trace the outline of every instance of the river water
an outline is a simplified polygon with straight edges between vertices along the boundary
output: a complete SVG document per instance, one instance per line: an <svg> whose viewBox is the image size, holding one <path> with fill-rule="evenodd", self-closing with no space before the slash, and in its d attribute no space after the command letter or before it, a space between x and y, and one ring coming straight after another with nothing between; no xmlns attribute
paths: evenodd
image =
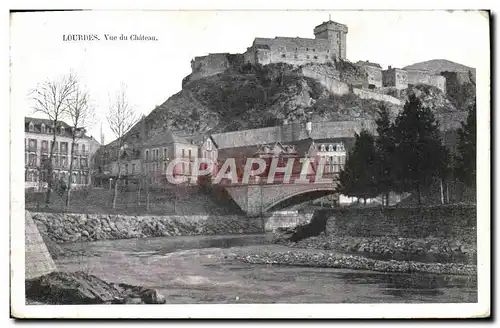
<svg viewBox="0 0 500 328"><path fill-rule="evenodd" d="M226 236L166 237L122 240L67 244L63 247L72 255L56 260L58 269L65 271L74 271L81 270L111 282L120 282L157 289L166 297L167 303L389 303L428 303L477 302L477 291L475 281L470 281L468 277L428 274L399 274L345 269L315 268L269 265L256 265L230 261L223 256L228 253L261 250L287 250L285 246L270 245L270 235L242 235L238 236Z"/></svg>

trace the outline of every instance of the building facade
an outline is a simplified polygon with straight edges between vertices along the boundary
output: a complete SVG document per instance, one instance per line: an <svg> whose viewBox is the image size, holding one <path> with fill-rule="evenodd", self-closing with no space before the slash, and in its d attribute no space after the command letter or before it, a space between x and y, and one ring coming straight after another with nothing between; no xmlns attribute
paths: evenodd
<svg viewBox="0 0 500 328"><path fill-rule="evenodd" d="M53 170L53 181L61 180L68 184L70 164L72 151L73 148L73 170L71 178L72 188L79 188L91 184L91 165L93 156L101 145L91 136L87 136L84 129L79 129L76 133L76 140L74 146L72 143L72 128L66 123L61 121L55 128L51 120L27 117L25 119L25 189L29 189L33 191L41 191L47 188L48 176L48 162L51 161ZM56 131L56 139L52 156L50 158L50 151L52 146L54 128Z"/></svg>
<svg viewBox="0 0 500 328"><path fill-rule="evenodd" d="M137 187L147 179L148 183L157 186L165 186L169 184L166 174L170 164L174 177L186 177L191 185L199 183L190 179L197 165L199 171L207 168L200 159L204 158L217 163L217 149L212 140L209 136L189 135L168 130L161 133L157 133L151 138L147 138L146 124L142 121L141 141L133 146L126 144L120 151L120 172L118 172L117 149L108 149L99 154L99 163L97 167L96 187L110 188L120 175L120 184L132 188ZM216 165L213 166L215 172Z"/></svg>
<svg viewBox="0 0 500 328"><path fill-rule="evenodd" d="M408 73L404 70L396 68L389 66L388 69L382 72L383 80L383 87L394 87L398 90L407 89L408 87Z"/></svg>

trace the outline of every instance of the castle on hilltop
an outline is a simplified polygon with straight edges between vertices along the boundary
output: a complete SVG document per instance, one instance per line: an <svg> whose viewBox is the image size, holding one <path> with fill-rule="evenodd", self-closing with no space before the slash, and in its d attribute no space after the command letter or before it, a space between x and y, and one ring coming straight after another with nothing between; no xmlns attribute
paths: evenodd
<svg viewBox="0 0 500 328"><path fill-rule="evenodd" d="M185 79L182 84L205 77L223 73L229 68L248 63L266 65L273 63L285 63L297 66L312 64L336 63L338 61L347 61L346 56L348 26L329 20L319 25L314 28L315 39L294 37L255 38L251 46L242 54L216 53L195 57L191 62L192 74ZM378 64L367 61L360 61L354 64L365 71L365 80L362 84L369 89L380 89L388 87L398 90L406 89L411 84L423 84L435 86L446 93L446 77L439 75L434 75L422 70L406 70L390 67L385 70Z"/></svg>

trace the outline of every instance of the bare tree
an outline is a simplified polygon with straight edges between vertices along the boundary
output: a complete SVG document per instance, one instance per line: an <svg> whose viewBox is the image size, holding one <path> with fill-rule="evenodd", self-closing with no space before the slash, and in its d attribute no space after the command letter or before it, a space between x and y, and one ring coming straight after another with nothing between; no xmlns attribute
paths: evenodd
<svg viewBox="0 0 500 328"><path fill-rule="evenodd" d="M113 98L110 97L110 105L106 117L109 125L116 138L117 152L117 177L115 183L113 195L113 208L116 208L116 202L118 191L118 185L121 178L121 156L126 147L124 140L124 137L131 128L139 122L140 116L134 111L127 98L125 85L122 84L119 90L118 90Z"/></svg>
<svg viewBox="0 0 500 328"><path fill-rule="evenodd" d="M57 129L61 127L61 119L63 119L67 111L67 100L74 94L78 81L77 76L71 73L54 80L47 80L44 82L37 85L34 89L30 90L29 95L33 103L33 108L35 113L42 113L50 119L52 123L52 129L53 139L50 147L47 168L47 188L45 201L47 205L50 203L51 190L53 186L53 165L52 161L56 139Z"/></svg>
<svg viewBox="0 0 500 328"><path fill-rule="evenodd" d="M85 136L86 130L95 123L94 119L95 115L94 107L90 103L90 95L88 91L79 86L77 86L72 96L68 99L67 106L67 111L71 124L72 141L70 159L70 163L68 179L66 203L67 208L70 205L71 195L72 177L73 173L76 142Z"/></svg>

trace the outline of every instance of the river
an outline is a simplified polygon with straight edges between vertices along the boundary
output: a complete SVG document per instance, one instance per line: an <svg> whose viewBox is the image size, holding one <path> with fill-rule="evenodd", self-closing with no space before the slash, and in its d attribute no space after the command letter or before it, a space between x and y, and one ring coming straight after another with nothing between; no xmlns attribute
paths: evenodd
<svg viewBox="0 0 500 328"><path fill-rule="evenodd" d="M67 244L62 247L72 255L55 260L59 269L65 271L81 270L111 282L120 282L157 289L166 297L167 303L390 303L429 303L477 302L477 290L474 282L470 282L467 277L429 274L405 274L341 269L296 267L271 265L255 265L231 261L223 257L226 253L264 249L286 249L286 246L269 245L270 235L241 235L239 236L225 236L167 237L120 240Z"/></svg>

